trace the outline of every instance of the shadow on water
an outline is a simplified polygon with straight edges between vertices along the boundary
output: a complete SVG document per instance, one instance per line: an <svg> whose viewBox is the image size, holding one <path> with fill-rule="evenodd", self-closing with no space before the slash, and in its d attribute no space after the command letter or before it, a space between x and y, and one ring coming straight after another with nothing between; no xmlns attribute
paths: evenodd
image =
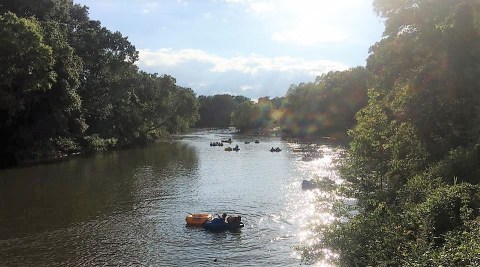
<svg viewBox="0 0 480 267"><path fill-rule="evenodd" d="M175 189L170 187L167 193L161 186L162 180L169 179L168 172L173 169L182 169L186 172L191 172L196 169L197 160L194 149L184 144L163 142L146 148L110 152L90 158L74 158L68 161L51 164L5 170L0 171L0 240L27 235L66 226L70 224L93 219L121 210L132 210L138 201L157 198L166 194L173 194Z"/></svg>

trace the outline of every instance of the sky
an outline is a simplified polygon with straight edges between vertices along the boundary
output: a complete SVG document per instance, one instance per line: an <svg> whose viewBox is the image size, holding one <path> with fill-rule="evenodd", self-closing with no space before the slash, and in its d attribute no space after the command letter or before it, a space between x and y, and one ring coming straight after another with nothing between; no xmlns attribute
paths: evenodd
<svg viewBox="0 0 480 267"><path fill-rule="evenodd" d="M345 70L352 67L365 66L370 46L381 39L384 28L383 21L374 13L371 0L74 0L75 3L89 7L89 15L91 20L99 20L103 26L112 31L118 31L130 41L139 52L138 67L145 72L172 75L179 86L192 88L198 96L221 94L241 95L254 99L267 96L272 98L284 96L291 85L314 81L316 77L330 71Z"/></svg>

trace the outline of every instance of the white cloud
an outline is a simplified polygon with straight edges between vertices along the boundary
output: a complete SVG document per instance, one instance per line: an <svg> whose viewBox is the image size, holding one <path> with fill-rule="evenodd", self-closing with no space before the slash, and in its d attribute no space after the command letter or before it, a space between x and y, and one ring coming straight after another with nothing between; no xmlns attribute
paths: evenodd
<svg viewBox="0 0 480 267"><path fill-rule="evenodd" d="M242 85L244 86L240 86L240 90L242 91L246 91L254 89L253 88L253 86L247 85Z"/></svg>
<svg viewBox="0 0 480 267"><path fill-rule="evenodd" d="M297 44L307 46L312 46L317 44L326 43L333 43L345 41L349 38L348 34L340 31L329 28L324 28L304 26L300 26L293 29L276 32L271 35L272 40L279 42L283 42Z"/></svg>
<svg viewBox="0 0 480 267"><path fill-rule="evenodd" d="M207 82L201 81L197 81L193 82L187 83L188 87L191 88L195 88L199 89L203 88L207 88L208 84Z"/></svg>
<svg viewBox="0 0 480 267"><path fill-rule="evenodd" d="M257 14L263 14L273 12L275 9L275 3L271 1L259 1L257 2L253 2L249 4L249 6L248 10Z"/></svg>
<svg viewBox="0 0 480 267"><path fill-rule="evenodd" d="M188 4L188 2L184 0L178 0L176 1L184 6L187 6Z"/></svg>
<svg viewBox="0 0 480 267"><path fill-rule="evenodd" d="M208 19L207 20L212 18L212 16L211 12L205 12L207 13L203 13L202 15L204 19Z"/></svg>
<svg viewBox="0 0 480 267"><path fill-rule="evenodd" d="M204 51L191 49L174 50L169 48L164 48L154 51L147 49L144 50L140 49L139 52L139 64L149 66L169 66L181 64L188 61L211 62L215 62L222 59L221 58L208 54Z"/></svg>
<svg viewBox="0 0 480 267"><path fill-rule="evenodd" d="M153 11L157 9L159 3L155 1L146 1L146 2L142 4L142 7L141 12L145 14L151 13Z"/></svg>
<svg viewBox="0 0 480 267"><path fill-rule="evenodd" d="M246 11L255 15L269 25L272 32L271 37L273 41L298 45L309 46L328 43L327 44L343 42L350 40L355 34L350 31L357 27L362 21L366 11L371 11L372 7L372 0L298 0L294 1L288 0L224 0L224 2L246 6Z"/></svg>
<svg viewBox="0 0 480 267"><path fill-rule="evenodd" d="M249 2L249 0L223 0L224 2L229 3L242 3Z"/></svg>
<svg viewBox="0 0 480 267"><path fill-rule="evenodd" d="M138 66L147 72L171 75L176 78L179 85L191 88L199 95L209 95L226 93L234 95L243 95L253 99L264 96L283 96L291 84L314 81L315 77L329 71L348 69L347 65L338 62L326 60L308 60L288 56L268 57L256 54L244 56L222 57L208 53L202 50L190 49L175 50L163 48L158 50L139 50L139 57Z"/></svg>
<svg viewBox="0 0 480 267"><path fill-rule="evenodd" d="M288 73L297 72L315 76L333 70L343 70L349 67L339 62L327 60L307 60L288 56L270 57L254 54L246 56L239 56L228 58L220 57L201 50L189 49L176 50L163 48L155 51L147 50L139 50L139 65L151 68L160 67L170 67L183 64L196 63L204 63L208 68L209 72L214 73L237 72L253 76L263 72L281 72Z"/></svg>

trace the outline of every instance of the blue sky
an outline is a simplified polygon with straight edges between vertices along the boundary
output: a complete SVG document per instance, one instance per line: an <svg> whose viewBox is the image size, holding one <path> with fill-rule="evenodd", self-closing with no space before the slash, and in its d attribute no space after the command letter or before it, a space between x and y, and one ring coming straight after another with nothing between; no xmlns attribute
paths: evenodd
<svg viewBox="0 0 480 267"><path fill-rule="evenodd" d="M140 54L140 58L137 64L139 68L151 73L168 74L176 78L178 85L191 88L199 95L229 94L246 96L251 98L284 96L290 85L313 81L317 76L332 70L343 70L360 65L364 66L370 46L379 41L384 28L382 20L374 14L371 0L170 0L75 0L75 3L88 6L91 19L102 21L102 25L112 31L120 31L136 47Z"/></svg>

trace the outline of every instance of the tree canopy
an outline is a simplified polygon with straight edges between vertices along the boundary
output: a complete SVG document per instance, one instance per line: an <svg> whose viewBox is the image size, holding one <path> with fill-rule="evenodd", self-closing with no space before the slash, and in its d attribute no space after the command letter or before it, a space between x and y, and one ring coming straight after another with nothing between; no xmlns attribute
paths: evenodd
<svg viewBox="0 0 480 267"><path fill-rule="evenodd" d="M172 76L151 74L139 71L135 63L138 58L138 53L133 45L119 32L113 32L103 27L100 22L88 19L88 7L77 5L69 0L22 1L1 1L0 6L0 97L0 155L5 166L48 158L53 158L78 152L99 151L115 147L123 147L146 143L163 134L182 131L193 125L198 118L198 102L193 90L176 85L176 81Z"/></svg>
<svg viewBox="0 0 480 267"><path fill-rule="evenodd" d="M198 99L200 106L199 110L200 118L197 123L196 127L204 128L208 127L213 128L226 128L232 126L232 113L238 108L240 104L251 100L243 96L234 96L226 94L221 95L205 96L199 96Z"/></svg>
<svg viewBox="0 0 480 267"><path fill-rule="evenodd" d="M334 135L337 133L344 133L355 125L355 113L367 104L367 91L371 82L371 75L364 67L357 67L346 71L342 71L330 72L316 78L315 82L303 83L296 85L292 85L289 89L283 107L283 115L281 121L282 128L287 134L299 136L318 135Z"/></svg>

